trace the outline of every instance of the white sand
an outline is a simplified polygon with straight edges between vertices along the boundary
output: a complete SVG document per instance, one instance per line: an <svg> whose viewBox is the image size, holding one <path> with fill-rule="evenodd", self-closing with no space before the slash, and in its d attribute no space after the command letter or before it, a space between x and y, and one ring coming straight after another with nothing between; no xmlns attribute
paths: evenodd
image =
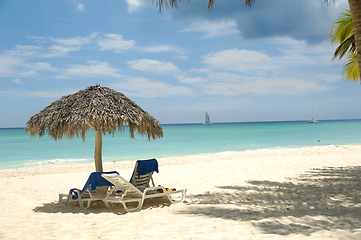
<svg viewBox="0 0 361 240"><path fill-rule="evenodd" d="M158 159L160 173L154 175L155 183L172 188L188 188L186 203L146 207L137 213L111 212L101 203L93 205L89 210L82 210L76 205L63 206L58 204L58 193L66 193L73 187L82 188L89 175L94 169L94 164L70 165L52 165L41 167L0 170L1 197L0 214L0 239L163 239L324 239L361 239L361 166L361 146L331 146L300 149L219 154L162 159ZM134 161L104 163L104 171L117 170L124 178L129 178L135 165Z"/></svg>

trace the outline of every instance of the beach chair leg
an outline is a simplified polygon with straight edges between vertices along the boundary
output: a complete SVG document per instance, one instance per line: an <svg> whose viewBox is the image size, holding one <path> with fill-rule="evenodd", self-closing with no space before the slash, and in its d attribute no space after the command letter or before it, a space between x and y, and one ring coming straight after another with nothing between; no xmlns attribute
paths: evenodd
<svg viewBox="0 0 361 240"><path fill-rule="evenodd" d="M67 203L63 204L63 200L64 202L65 198L68 198L68 194L59 194L59 204L63 205L67 205L65 204Z"/></svg>
<svg viewBox="0 0 361 240"><path fill-rule="evenodd" d="M87 210L89 208L85 207L84 208L84 203L83 198L82 200L79 196L78 201L79 199L79 207L84 210ZM88 200L88 205L90 205L89 202Z"/></svg>
<svg viewBox="0 0 361 240"><path fill-rule="evenodd" d="M87 206L87 209L89 209L91 202L89 199Z"/></svg>
<svg viewBox="0 0 361 240"><path fill-rule="evenodd" d="M141 199L140 199L133 201L128 201L131 202L137 202L138 204L138 206L134 208L128 208L126 205L127 202L122 201L123 206L125 210L129 213L130 212L136 212L140 211L140 210L142 207L144 201Z"/></svg>
<svg viewBox="0 0 361 240"><path fill-rule="evenodd" d="M105 203L106 208L111 209L112 208L109 202L108 201L104 201L103 199L104 205Z"/></svg>
<svg viewBox="0 0 361 240"><path fill-rule="evenodd" d="M67 197L67 199L65 205L66 206L67 206L71 198L70 192Z"/></svg>
<svg viewBox="0 0 361 240"><path fill-rule="evenodd" d="M168 199L169 199L171 203L180 203L184 201L186 196L186 189L184 189L180 190L171 192L168 193ZM171 195L173 194L181 194L181 199L179 200L174 200Z"/></svg>

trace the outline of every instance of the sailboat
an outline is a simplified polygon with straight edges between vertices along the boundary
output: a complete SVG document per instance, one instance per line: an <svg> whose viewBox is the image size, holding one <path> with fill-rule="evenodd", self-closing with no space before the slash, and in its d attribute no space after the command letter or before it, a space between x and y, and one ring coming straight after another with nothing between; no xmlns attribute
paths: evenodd
<svg viewBox="0 0 361 240"><path fill-rule="evenodd" d="M206 112L203 124L211 124L211 123L208 113Z"/></svg>
<svg viewBox="0 0 361 240"><path fill-rule="evenodd" d="M313 107L312 110L312 120L308 122L311 123L318 123L318 121L316 121L313 117Z"/></svg>

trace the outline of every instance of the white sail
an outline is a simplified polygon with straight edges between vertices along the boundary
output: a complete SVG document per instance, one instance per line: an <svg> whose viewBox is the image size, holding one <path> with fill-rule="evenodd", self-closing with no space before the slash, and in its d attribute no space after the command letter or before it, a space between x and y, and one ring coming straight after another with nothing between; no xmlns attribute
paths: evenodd
<svg viewBox="0 0 361 240"><path fill-rule="evenodd" d="M208 114L206 111L205 118L203 124L211 124L211 122Z"/></svg>

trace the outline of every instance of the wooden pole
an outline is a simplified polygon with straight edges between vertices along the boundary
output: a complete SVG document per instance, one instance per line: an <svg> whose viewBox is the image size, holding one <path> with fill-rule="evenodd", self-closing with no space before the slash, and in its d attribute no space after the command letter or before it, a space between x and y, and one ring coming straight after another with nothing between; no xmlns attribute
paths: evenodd
<svg viewBox="0 0 361 240"><path fill-rule="evenodd" d="M102 130L95 130L94 128L95 134L95 150L94 157L96 172L103 172L102 161Z"/></svg>

